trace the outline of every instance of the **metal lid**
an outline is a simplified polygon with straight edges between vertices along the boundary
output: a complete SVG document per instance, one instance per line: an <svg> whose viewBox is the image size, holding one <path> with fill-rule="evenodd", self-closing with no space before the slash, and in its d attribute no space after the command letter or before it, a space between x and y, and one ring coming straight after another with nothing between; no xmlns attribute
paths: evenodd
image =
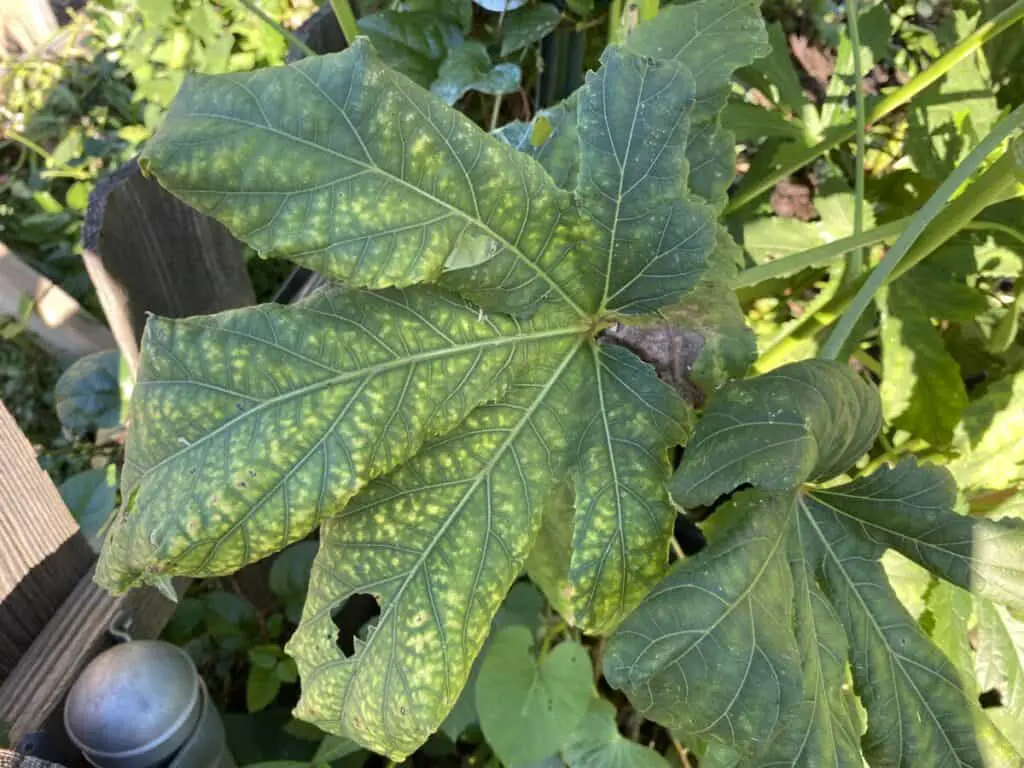
<svg viewBox="0 0 1024 768"><path fill-rule="evenodd" d="M180 648L161 641L134 641L115 646L96 657L86 668L73 685L66 701L64 713L65 726L71 739L96 765L125 767L150 765L171 755L180 747L194 727L201 713L201 691L197 671L190 657Z"/></svg>

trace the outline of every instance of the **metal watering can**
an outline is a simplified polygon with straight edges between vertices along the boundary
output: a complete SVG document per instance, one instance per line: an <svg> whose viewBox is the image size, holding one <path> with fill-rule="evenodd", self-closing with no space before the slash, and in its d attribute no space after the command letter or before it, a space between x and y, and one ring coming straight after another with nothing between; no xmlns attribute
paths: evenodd
<svg viewBox="0 0 1024 768"><path fill-rule="evenodd" d="M144 640L121 643L97 656L83 671L70 690L64 708L64 723L68 735L90 764L99 768L237 768L227 747L223 725L192 660L184 650L165 642Z"/></svg>

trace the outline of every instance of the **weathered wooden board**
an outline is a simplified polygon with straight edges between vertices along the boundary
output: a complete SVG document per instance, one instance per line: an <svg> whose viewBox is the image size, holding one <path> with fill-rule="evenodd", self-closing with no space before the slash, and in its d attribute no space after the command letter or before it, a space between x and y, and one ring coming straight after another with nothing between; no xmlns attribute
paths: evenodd
<svg viewBox="0 0 1024 768"><path fill-rule="evenodd" d="M137 364L139 344L148 313L177 317L209 313L251 304L256 301L244 261L242 245L219 223L187 206L142 173L134 159L97 185L91 197L83 234L85 264L117 343L133 370Z"/></svg>
<svg viewBox="0 0 1024 768"><path fill-rule="evenodd" d="M4 406L0 403L0 545L4 551L0 559L0 680L9 674L88 569L93 558L91 550L52 482L38 463L34 450Z"/></svg>

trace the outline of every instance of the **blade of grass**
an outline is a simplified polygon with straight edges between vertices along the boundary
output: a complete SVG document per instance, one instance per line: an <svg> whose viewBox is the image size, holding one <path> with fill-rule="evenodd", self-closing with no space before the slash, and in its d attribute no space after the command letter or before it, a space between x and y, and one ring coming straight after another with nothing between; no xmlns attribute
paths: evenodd
<svg viewBox="0 0 1024 768"><path fill-rule="evenodd" d="M820 359L835 360L860 316L873 300L876 293L889 279L899 277L957 232L961 225L954 216L945 216L937 227L917 245L918 239L932 221L936 219L954 193L965 183L991 153L1024 122L1024 105L1020 105L994 127L943 182L922 208L915 213L905 231L875 269L867 276L839 318L835 328L818 355ZM1013 184L1016 162L1012 153L1008 152L984 174L989 180L980 179L956 201L961 202L973 191L973 196L967 200L974 204L962 214L971 219L990 202L992 193L1000 193L1009 184ZM897 268L914 245L916 250L898 272Z"/></svg>
<svg viewBox="0 0 1024 768"><path fill-rule="evenodd" d="M253 0L239 0L246 8L263 21L274 29L281 35L292 45L302 51L305 56L314 56L318 54L306 43L294 33L286 28L260 8Z"/></svg>
<svg viewBox="0 0 1024 768"><path fill-rule="evenodd" d="M863 81L862 52L859 31L859 0L848 0L847 10L849 34L853 55L855 108L856 117L855 192L853 224L853 235L860 235L863 231L864 203L864 157L866 149L866 123ZM847 284L861 274L864 264L864 252L862 248L857 248L848 255L842 281Z"/></svg>
<svg viewBox="0 0 1024 768"><path fill-rule="evenodd" d="M771 279L788 276L808 268L824 266L844 256L857 248L862 248L893 239L900 235L910 222L911 217L905 217L861 233L853 235L807 250L789 254L776 260L755 266L740 272L731 284L734 289L751 287Z"/></svg>
<svg viewBox="0 0 1024 768"><path fill-rule="evenodd" d="M880 120L905 104L949 72L953 67L974 53L986 43L1024 18L1024 0L1018 1L981 26L936 61L927 69L877 102L865 118L865 123L869 125ZM841 125L827 132L826 136L820 143L802 150L765 177L740 190L730 201L725 210L726 215L737 211L790 175L853 137L857 130L857 125Z"/></svg>

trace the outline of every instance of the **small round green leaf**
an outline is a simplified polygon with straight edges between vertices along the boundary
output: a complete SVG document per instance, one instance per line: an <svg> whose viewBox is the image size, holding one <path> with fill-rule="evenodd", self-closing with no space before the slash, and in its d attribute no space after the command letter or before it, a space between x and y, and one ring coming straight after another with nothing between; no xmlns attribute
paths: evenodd
<svg viewBox="0 0 1024 768"><path fill-rule="evenodd" d="M121 402L119 384L119 370L120 356L116 349L87 355L74 362L60 377L55 388L56 410L62 425L74 435L78 436L98 428L112 428L120 423Z"/></svg>
<svg viewBox="0 0 1024 768"><path fill-rule="evenodd" d="M476 688L477 707L484 736L504 764L512 768L540 760L560 749L586 713L593 695L592 671L588 654L580 644L569 642L560 644L538 664L531 652L533 639L526 627L514 626L502 630L494 639L482 665Z"/></svg>

